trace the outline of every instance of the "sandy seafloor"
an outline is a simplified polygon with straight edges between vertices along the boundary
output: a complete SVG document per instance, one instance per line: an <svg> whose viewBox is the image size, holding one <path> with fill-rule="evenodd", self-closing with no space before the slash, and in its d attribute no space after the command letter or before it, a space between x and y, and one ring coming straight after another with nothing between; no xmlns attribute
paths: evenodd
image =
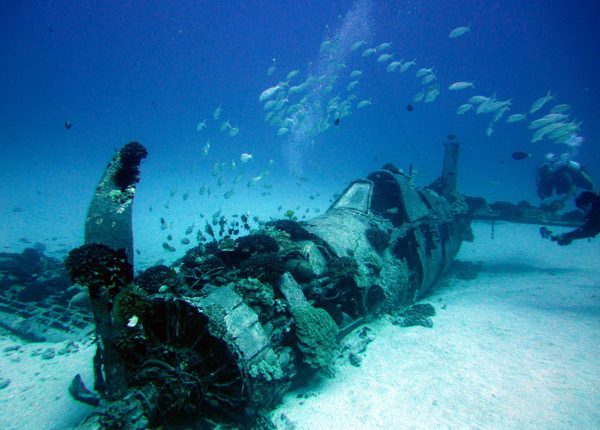
<svg viewBox="0 0 600 430"><path fill-rule="evenodd" d="M335 378L319 380L298 391L290 392L272 415L279 429L600 429L600 240L576 242L565 248L539 238L538 226L497 223L493 240L489 223L475 223L476 241L463 244L458 260L482 264L479 273L474 280L458 279L450 274L427 300L437 308L433 328L416 327L402 328L391 324L387 318L368 324L375 338L363 356L361 368L345 363L335 366ZM65 344L25 344L3 333L0 337L0 378L10 378L11 384L0 391L0 429L59 429L76 423L91 409L70 399L66 389L74 374L80 371L90 383L93 346L80 343L78 352L59 355L46 361L32 351L50 348L59 351ZM6 347L20 346L20 350L7 352Z"/></svg>

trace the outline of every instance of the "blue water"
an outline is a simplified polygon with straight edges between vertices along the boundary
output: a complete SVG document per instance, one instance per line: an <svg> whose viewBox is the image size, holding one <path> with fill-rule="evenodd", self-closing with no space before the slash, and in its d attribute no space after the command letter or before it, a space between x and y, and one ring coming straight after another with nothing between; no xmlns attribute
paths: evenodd
<svg viewBox="0 0 600 430"><path fill-rule="evenodd" d="M526 122L506 124L508 114L528 111L533 101L550 91L558 96L533 117L543 116L557 102L572 105L571 118L583 121L579 134L586 140L573 157L600 179L600 142L599 32L600 5L594 2L542 1L339 1L89 2L1 2L0 7L0 144L2 149L0 195L4 249L18 249L27 241L40 241L66 249L81 240L81 228L91 193L113 151L130 140L141 141L151 153L143 165L135 221L162 242L158 219L183 204L180 197L187 192L190 197L179 210L189 218L184 221L174 215L167 221L184 226L205 212L222 207L231 211L251 209L265 217L278 215L277 208L326 208L333 193L342 190L347 183L390 161L405 169L413 163L418 184L427 184L439 174L446 134L455 134L462 145L459 187L464 193L516 202L526 198L536 204L534 170L547 152L563 152L569 148L544 140L533 144ZM258 99L262 91L285 80L289 71L298 70L296 86L312 75L339 75L330 94L311 86L312 102L321 104L313 124L323 117L323 107L336 93L346 97L350 70L364 71L353 103L367 99L373 104L362 110L352 106L351 114L322 132L307 131L308 125L282 137L264 119L263 105ZM474 94L493 95L501 100L512 99L511 111L494 125L493 135L485 136L491 115L456 114L456 109ZM386 73L385 65L361 56L362 49L390 41L393 60L416 58L417 65L404 73ZM414 73L420 67L434 67L441 93L433 103L416 102L411 113L405 107L422 87ZM454 81L474 81L476 90L447 91ZM447 36L454 27L470 25L470 32L453 40ZM240 131L234 138L219 129L226 119ZM533 154L528 160L514 161L509 155L518 149ZM333 51L324 56L320 50L324 40L337 40ZM363 38L367 46L353 53L348 45ZM214 191L210 199L196 192L203 184ZM226 163L222 174L210 175L215 163ZM251 153L254 159L242 165L240 153ZM195 125L206 118L208 128L199 132ZM223 107L219 121L211 117L218 106ZM206 158L201 152L208 139L211 146ZM252 188L247 182L267 172ZM235 192L229 200L222 197L228 189ZM270 77L266 71L274 64L276 69ZM223 175L223 186L215 183Z"/></svg>

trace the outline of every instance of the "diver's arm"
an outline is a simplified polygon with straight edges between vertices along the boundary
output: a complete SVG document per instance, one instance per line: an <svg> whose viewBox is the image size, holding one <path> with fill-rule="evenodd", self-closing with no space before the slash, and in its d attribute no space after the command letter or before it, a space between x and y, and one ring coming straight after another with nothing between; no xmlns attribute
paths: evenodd
<svg viewBox="0 0 600 430"><path fill-rule="evenodd" d="M591 238L596 236L600 231L600 222L597 220L588 220L584 225L570 232L566 233L556 236L556 240L559 245L566 245L570 244L573 240L587 238Z"/></svg>
<svg viewBox="0 0 600 430"><path fill-rule="evenodd" d="M566 245L572 242L572 240L586 238L592 238L600 233L600 198L594 201L590 211L586 217L585 222L582 226L570 232L555 236L552 240L557 242L560 245Z"/></svg>

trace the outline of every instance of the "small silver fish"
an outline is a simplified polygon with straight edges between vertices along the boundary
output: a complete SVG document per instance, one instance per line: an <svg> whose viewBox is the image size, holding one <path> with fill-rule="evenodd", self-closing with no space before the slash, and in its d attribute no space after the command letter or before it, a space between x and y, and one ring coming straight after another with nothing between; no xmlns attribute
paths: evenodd
<svg viewBox="0 0 600 430"><path fill-rule="evenodd" d="M467 112L473 108L473 105L469 103L467 103L459 106L456 113L459 115L461 115Z"/></svg>
<svg viewBox="0 0 600 430"><path fill-rule="evenodd" d="M418 70L417 71L415 75L417 78L421 78L425 76L433 73L433 67L431 68L422 68Z"/></svg>
<svg viewBox="0 0 600 430"><path fill-rule="evenodd" d="M207 128L206 121L206 119L202 120L204 121L198 122L198 123L196 127L196 131L200 132L201 131L206 128Z"/></svg>
<svg viewBox="0 0 600 430"><path fill-rule="evenodd" d="M462 36L470 31L470 25L466 26L462 26L452 29L449 34L449 38L456 38Z"/></svg>
<svg viewBox="0 0 600 430"><path fill-rule="evenodd" d="M261 93L259 97L259 101L264 101L272 97L277 92L281 89L283 84L281 83L280 83L272 87L266 89ZM214 119L218 119L218 115L217 117Z"/></svg>
<svg viewBox="0 0 600 430"><path fill-rule="evenodd" d="M222 110L222 106L220 104L215 110L213 114L213 118L214 120L218 120L220 116Z"/></svg>
<svg viewBox="0 0 600 430"><path fill-rule="evenodd" d="M534 134L532 138L531 142L534 143L543 139L546 135L564 127L568 125L562 122L553 122L537 130Z"/></svg>
<svg viewBox="0 0 600 430"><path fill-rule="evenodd" d="M427 75L421 80L421 84L423 85L426 85L436 80L437 79L435 75L435 74L432 73Z"/></svg>
<svg viewBox="0 0 600 430"><path fill-rule="evenodd" d="M425 94L423 91L419 91L413 98L413 102L418 102L424 99L425 95Z"/></svg>
<svg viewBox="0 0 600 430"><path fill-rule="evenodd" d="M509 106L505 106L495 111L493 122L496 122L500 120L503 116L510 108Z"/></svg>
<svg viewBox="0 0 600 430"><path fill-rule="evenodd" d="M372 48L367 48L367 49L363 51L362 56L364 57L368 57L375 54L377 52L376 49Z"/></svg>
<svg viewBox="0 0 600 430"><path fill-rule="evenodd" d="M520 113L516 113L518 114L513 114L508 117L506 122L508 123L512 123L526 120L526 114Z"/></svg>
<svg viewBox="0 0 600 430"><path fill-rule="evenodd" d="M563 113L568 112L571 110L571 106L567 104L559 104L555 106L550 110L550 113Z"/></svg>
<svg viewBox="0 0 600 430"><path fill-rule="evenodd" d="M460 81L462 82L456 82L451 84L448 88L448 89L453 91L466 89L469 88L475 88L474 84L471 82L464 82Z"/></svg>
<svg viewBox="0 0 600 430"><path fill-rule="evenodd" d="M373 104L372 103L370 100L362 100L357 104L357 108L360 109L366 108L367 107Z"/></svg>
<svg viewBox="0 0 600 430"><path fill-rule="evenodd" d="M400 61L392 61L394 62L390 62L386 68L387 72L393 72L397 70L398 68L402 66L402 62Z"/></svg>
<svg viewBox="0 0 600 430"><path fill-rule="evenodd" d="M416 59L413 59L412 61L406 62L401 66L400 71L401 73L405 72L411 67L415 65L416 65Z"/></svg>
<svg viewBox="0 0 600 430"><path fill-rule="evenodd" d="M390 60L393 56L392 54L380 54L376 61L380 63L386 62Z"/></svg>
<svg viewBox="0 0 600 430"><path fill-rule="evenodd" d="M474 95L476 96L472 96L469 100L469 103L476 104L478 104L486 102L486 101L490 100L490 97L483 96L479 95Z"/></svg>
<svg viewBox="0 0 600 430"><path fill-rule="evenodd" d="M546 95L541 97L536 100L535 100L530 109L529 113L533 113L541 109L545 104L551 100L553 100L555 96L551 94L550 90L549 90Z"/></svg>
<svg viewBox="0 0 600 430"><path fill-rule="evenodd" d="M355 87L359 84L359 80L354 80L347 85L346 90L349 92L355 89Z"/></svg>
<svg viewBox="0 0 600 430"><path fill-rule="evenodd" d="M531 122L528 128L531 129L536 129L557 121L562 121L569 116L564 114L558 113L550 113L541 118L538 119Z"/></svg>
<svg viewBox="0 0 600 430"><path fill-rule="evenodd" d="M253 155L249 153L242 153L240 156L240 160L242 164L246 163L251 160L253 159Z"/></svg>
<svg viewBox="0 0 600 430"><path fill-rule="evenodd" d="M434 101L439 96L440 92L439 88L435 87L432 87L427 93L424 100L425 103L430 103Z"/></svg>
<svg viewBox="0 0 600 430"><path fill-rule="evenodd" d="M308 87L308 83L306 82L303 83L295 86L290 87L288 91L288 94L295 94L303 91Z"/></svg>
<svg viewBox="0 0 600 430"><path fill-rule="evenodd" d="M272 58L272 65L268 68L267 72L267 76L272 76L274 73L276 69L276 59L274 58Z"/></svg>
<svg viewBox="0 0 600 430"><path fill-rule="evenodd" d="M208 139L205 144L202 148L201 152L202 152L203 157L205 157L208 155L210 148L210 143Z"/></svg>
<svg viewBox="0 0 600 430"><path fill-rule="evenodd" d="M384 42L386 43L382 43L375 48L378 51L382 51L390 48L392 44L391 42Z"/></svg>
<svg viewBox="0 0 600 430"><path fill-rule="evenodd" d="M276 105L277 101L275 100L269 100L264 104L263 109L264 111L268 111L270 110Z"/></svg>
<svg viewBox="0 0 600 430"><path fill-rule="evenodd" d="M299 70L293 70L288 73L286 77L286 80L289 81L295 77L300 73Z"/></svg>
<svg viewBox="0 0 600 430"><path fill-rule="evenodd" d="M139 317L135 315L133 315L128 321L127 326L131 328L135 327L138 323L139 319Z"/></svg>
<svg viewBox="0 0 600 430"><path fill-rule="evenodd" d="M354 43L351 48L351 51L355 51L361 48L366 45L366 42L363 40L361 40Z"/></svg>

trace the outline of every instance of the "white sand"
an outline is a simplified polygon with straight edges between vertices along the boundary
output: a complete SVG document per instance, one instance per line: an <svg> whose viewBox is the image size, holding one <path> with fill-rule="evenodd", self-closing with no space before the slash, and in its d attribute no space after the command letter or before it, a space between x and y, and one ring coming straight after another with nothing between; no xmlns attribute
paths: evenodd
<svg viewBox="0 0 600 430"><path fill-rule="evenodd" d="M59 353L68 342L54 343L23 343L15 337L4 335L0 337L0 378L10 378L10 384L0 392L0 430L15 430L32 429L41 430L60 429L77 423L94 409L73 400L67 390L73 378L79 372L90 388L93 384L92 359L96 347L90 344L77 343L78 351L64 354ZM55 350L56 354L52 359L44 359L39 353L49 349ZM19 350L6 350L17 346Z"/></svg>
<svg viewBox="0 0 600 430"><path fill-rule="evenodd" d="M489 224L475 224L476 242L464 244L459 257L463 261L482 262L482 270L475 280L450 280L427 300L436 306L433 329L419 327L401 328L384 319L371 325L375 339L368 348L360 368L345 365L338 367L336 377L288 395L272 416L280 429L579 429L599 429L600 423L600 239L589 243L578 241L567 247L560 247L539 238L536 226L506 224L496 225L495 239L491 241ZM12 383L0 392L0 429L52 429L74 424L90 409L70 399L66 390L73 375L81 371L90 383L93 348L80 345L80 352L47 360L30 356L31 351L48 345L28 344L21 353L4 353L4 347L19 343L5 338L0 341L0 378L9 377ZM307 392L315 395L299 400L297 394ZM58 350L62 345L50 345ZM10 359L19 356L18 363Z"/></svg>
<svg viewBox="0 0 600 430"><path fill-rule="evenodd" d="M600 241L575 243L566 248L541 240L536 226L505 224L496 226L495 239L491 241L489 224L476 224L476 242L464 244L459 256L462 261L482 261L482 271L474 281L451 280L427 300L437 307L433 328L400 328L384 320L372 325L376 339L369 346L360 369L348 365L339 367L335 379L325 381L312 391L318 396L298 400L297 392L289 394L273 416L280 422L289 421L299 429L600 429L600 302Z"/></svg>

